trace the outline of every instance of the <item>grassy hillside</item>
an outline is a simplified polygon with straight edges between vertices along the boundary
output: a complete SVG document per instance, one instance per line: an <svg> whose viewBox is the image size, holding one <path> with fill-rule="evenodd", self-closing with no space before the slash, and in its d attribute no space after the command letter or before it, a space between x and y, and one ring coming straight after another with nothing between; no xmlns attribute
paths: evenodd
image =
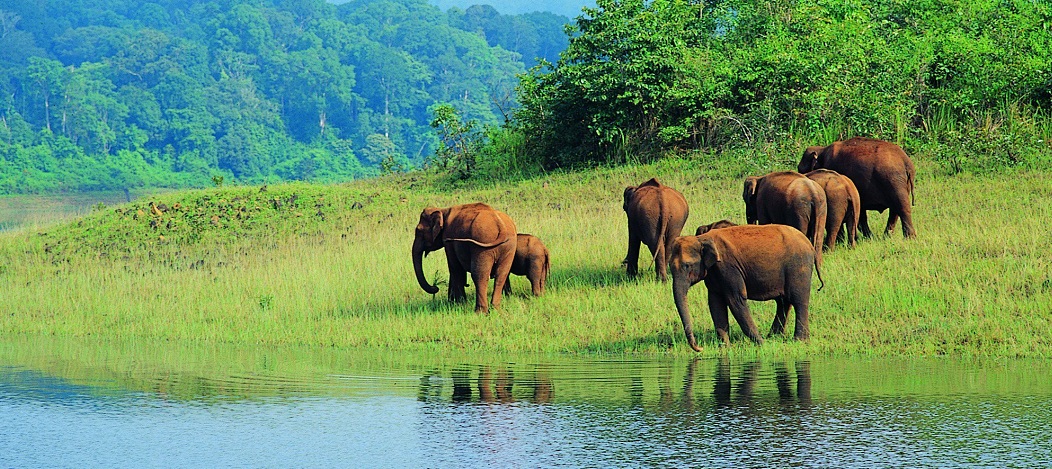
<svg viewBox="0 0 1052 469"><path fill-rule="evenodd" d="M743 222L740 175L767 170L753 167L729 172L697 157L538 178L508 185L437 190L442 181L432 176L403 176L332 186L306 184L225 188L163 194L130 204L106 207L66 225L0 236L0 334L137 339L441 351L455 349L502 352L641 353L693 354L685 344L669 285L654 280L652 262L641 260L642 277L629 280L620 266L628 241L620 198L624 187L654 177L684 193L692 209L686 230L724 217ZM812 295L811 342L802 345L779 337L753 347L733 325L731 353L789 355L874 355L1052 356L1052 245L1045 220L1052 216L1052 172L943 176L920 158L915 213L918 239L879 238L827 254L823 268L826 288ZM487 317L473 313L473 303L452 304L445 302L446 265L441 251L425 259L427 277L443 289L434 298L420 289L413 278L410 250L413 229L422 208L482 200L512 215L521 231L539 235L552 252L552 274L545 297L529 297L526 279L512 276L515 293ZM689 295L704 355L719 353L705 305L705 289L699 285ZM765 333L773 317L774 303L751 303L755 319ZM871 217L871 225L880 232L887 214Z"/></svg>

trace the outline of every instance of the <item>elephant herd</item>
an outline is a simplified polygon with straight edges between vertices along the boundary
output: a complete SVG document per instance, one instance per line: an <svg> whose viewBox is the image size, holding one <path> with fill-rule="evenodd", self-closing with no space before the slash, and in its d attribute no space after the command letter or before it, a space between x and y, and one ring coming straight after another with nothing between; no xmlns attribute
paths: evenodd
<svg viewBox="0 0 1052 469"><path fill-rule="evenodd" d="M671 271L673 297L690 347L699 352L686 297L690 287L704 280L708 293L708 306L719 340L728 345L728 308L746 336L758 344L763 341L749 311L747 300L775 300L777 307L770 335L783 334L791 306L795 313L794 340L809 339L808 309L813 268L821 282L822 249L833 250L842 229L848 246L854 246L858 229L864 237L872 236L865 211L890 211L885 234L891 234L901 218L903 235L908 239L916 236L911 213L916 172L912 161L897 144L858 136L823 147L806 148L796 171L781 171L745 178L743 190L747 225L743 226L724 220L698 227L694 236L680 236L690 212L684 195L654 179L625 189L623 207L628 219L629 249L623 262L630 276L637 275L640 244L645 244L653 256L657 278L665 283ZM449 300L465 301L466 276L470 271L476 290L475 310L482 313L499 306L503 294L509 292L508 274L525 275L531 282L533 295L542 295L550 266L548 250L538 238L519 233L511 217L481 202L444 208L425 208L421 214L413 245L414 267L419 285L431 295L438 291L423 275L422 257L444 247L449 271ZM488 279L495 279L492 301L487 301Z"/></svg>

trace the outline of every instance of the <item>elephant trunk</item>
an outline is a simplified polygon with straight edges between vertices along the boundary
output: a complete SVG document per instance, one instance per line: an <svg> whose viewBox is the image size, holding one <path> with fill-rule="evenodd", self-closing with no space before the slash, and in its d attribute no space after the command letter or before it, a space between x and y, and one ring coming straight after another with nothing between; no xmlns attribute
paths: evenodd
<svg viewBox="0 0 1052 469"><path fill-rule="evenodd" d="M681 319L686 337L689 345L693 350L700 352L702 349L697 343L693 330L692 322L687 301L687 293L691 283L682 275L673 275L673 292L675 304Z"/></svg>
<svg viewBox="0 0 1052 469"><path fill-rule="evenodd" d="M418 237L414 242L412 252L414 267L417 280L421 288L429 294L436 294L439 290L438 288L428 283L424 274L422 265L424 252L425 253L424 244Z"/></svg>

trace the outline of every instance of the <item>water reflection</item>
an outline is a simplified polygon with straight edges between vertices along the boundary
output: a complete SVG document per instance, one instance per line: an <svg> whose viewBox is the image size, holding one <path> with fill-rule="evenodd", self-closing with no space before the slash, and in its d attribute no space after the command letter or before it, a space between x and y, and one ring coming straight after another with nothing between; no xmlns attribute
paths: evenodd
<svg viewBox="0 0 1052 469"><path fill-rule="evenodd" d="M0 445L0 467L201 466L482 467L621 466L676 467L992 467L1007 466L1048 467L1052 465L1051 390L1046 381L1052 362L971 362L940 360L743 360L725 356L717 359L614 359L559 357L511 357L501 360L451 356L430 357L315 350L170 350L157 359L141 353L137 345L115 354L112 348L86 349L66 346L29 353L37 344L0 344Z"/></svg>
<svg viewBox="0 0 1052 469"><path fill-rule="evenodd" d="M756 399L756 387L762 365L759 361L748 362L741 366L740 376L732 383L732 367L728 358L724 357L718 361L713 382L713 394L716 407L729 407L734 405L755 406L752 400ZM793 363L794 374L790 374L788 362L774 362L773 367L773 378L776 388L779 403L782 407L806 409L811 403L811 388L810 361L797 361ZM693 361L689 367L696 367L697 361ZM688 375L693 374L693 369L689 369ZM732 387L735 392L732 399Z"/></svg>
<svg viewBox="0 0 1052 469"><path fill-rule="evenodd" d="M441 371L435 370L421 377L418 399L423 402L442 400L445 384L451 384L450 402L457 404L482 403L511 403L521 400L537 404L543 404L551 401L553 386L551 377L542 371L535 370L526 378L515 379L515 371L508 366L495 367L488 365L474 366L458 365L450 371L448 380L443 376Z"/></svg>

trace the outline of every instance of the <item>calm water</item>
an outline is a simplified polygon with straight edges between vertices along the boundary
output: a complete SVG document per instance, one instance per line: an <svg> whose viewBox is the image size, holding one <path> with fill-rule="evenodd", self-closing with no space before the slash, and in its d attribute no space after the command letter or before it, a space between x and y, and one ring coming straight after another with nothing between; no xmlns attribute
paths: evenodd
<svg viewBox="0 0 1052 469"><path fill-rule="evenodd" d="M870 360L664 359L629 360L552 357L409 356L316 350L259 350L173 347L168 345L43 343L25 340L0 344L0 467L880 467L1052 467L1052 364L1041 361Z"/></svg>

